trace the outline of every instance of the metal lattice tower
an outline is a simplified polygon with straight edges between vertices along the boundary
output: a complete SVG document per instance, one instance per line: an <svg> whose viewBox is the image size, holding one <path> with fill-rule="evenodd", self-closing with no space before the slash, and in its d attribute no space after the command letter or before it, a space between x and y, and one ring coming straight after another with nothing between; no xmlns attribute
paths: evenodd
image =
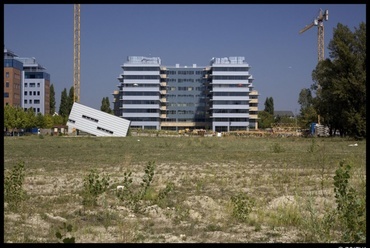
<svg viewBox="0 0 370 248"><path fill-rule="evenodd" d="M318 25L318 61L320 61L324 60L325 56L324 55L324 27L323 22L319 22Z"/></svg>
<svg viewBox="0 0 370 248"><path fill-rule="evenodd" d="M74 4L74 102L79 102L80 100L80 4Z"/></svg>

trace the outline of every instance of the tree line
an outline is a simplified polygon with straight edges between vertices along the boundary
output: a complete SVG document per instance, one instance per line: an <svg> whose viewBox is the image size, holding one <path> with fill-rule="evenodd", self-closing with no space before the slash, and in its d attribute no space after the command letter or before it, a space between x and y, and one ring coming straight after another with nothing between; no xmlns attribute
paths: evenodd
<svg viewBox="0 0 370 248"><path fill-rule="evenodd" d="M74 86L71 87L68 95L66 87L61 93L61 98L58 112L56 112L56 108L55 91L54 86L55 85L51 84L50 89L50 112L45 114L37 113L37 115L32 107L25 110L21 107L15 107L8 105L4 106L4 128L10 131L13 131L17 129L28 129L36 127L39 128L51 128L56 125L64 125L66 124L74 102ZM103 97L102 103L101 110L108 113L113 114L113 111L110 107L109 97Z"/></svg>
<svg viewBox="0 0 370 248"><path fill-rule="evenodd" d="M298 126L304 129L308 129L311 123L319 123L329 128L329 136L337 135L338 131L341 137L345 136L366 138L366 23L362 22L358 27L355 27L353 32L346 26L340 23L334 28L333 37L328 44L329 58L318 63L312 74L313 83L309 88L305 88L300 91L298 98L298 102L301 106L297 121ZM292 122L288 119L281 120L274 118L274 110L272 97L267 97L265 103L265 109L259 112L259 128L270 128L272 123L281 122Z"/></svg>
<svg viewBox="0 0 370 248"><path fill-rule="evenodd" d="M306 125L309 123L318 121L329 128L329 134L333 135L339 132L341 136L366 137L366 23L362 22L355 28L353 32L346 26L340 23L334 28L333 37L328 46L329 51L329 58L318 63L312 74L313 83L310 88L302 89L299 95L298 102L301 106L299 120L301 124Z"/></svg>

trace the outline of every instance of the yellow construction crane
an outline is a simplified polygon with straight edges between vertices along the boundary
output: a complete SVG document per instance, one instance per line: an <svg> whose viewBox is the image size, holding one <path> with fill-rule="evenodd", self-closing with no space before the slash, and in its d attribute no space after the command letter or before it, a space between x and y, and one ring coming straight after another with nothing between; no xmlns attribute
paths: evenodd
<svg viewBox="0 0 370 248"><path fill-rule="evenodd" d="M299 31L299 35L300 34L306 31L312 27L314 26L318 26L318 62L319 62L325 59L324 52L324 23L323 25L324 21L328 21L329 14L328 10L325 10L325 12L322 11L322 9L320 9L319 14L313 21L313 22L305 27ZM320 124L320 115L318 115L318 124Z"/></svg>
<svg viewBox="0 0 370 248"><path fill-rule="evenodd" d="M314 26L318 26L318 61L324 60L324 23L323 25L324 20L327 21L329 16L328 10L325 10L325 12L322 11L322 9L320 9L319 14L313 21L313 22L305 27L301 30L299 31L299 35L300 34L306 31L312 27Z"/></svg>
<svg viewBox="0 0 370 248"><path fill-rule="evenodd" d="M80 4L74 4L74 102L80 102Z"/></svg>

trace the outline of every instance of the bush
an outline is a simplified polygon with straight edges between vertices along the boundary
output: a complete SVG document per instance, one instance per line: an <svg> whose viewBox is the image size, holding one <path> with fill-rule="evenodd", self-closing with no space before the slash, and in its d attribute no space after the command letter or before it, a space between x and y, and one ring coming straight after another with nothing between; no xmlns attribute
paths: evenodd
<svg viewBox="0 0 370 248"><path fill-rule="evenodd" d="M8 171L5 171L4 176L4 201L8 203L10 209L16 209L18 208L20 204L25 198L26 193L23 189L23 185L25 177L24 164L24 162L20 162L15 166L14 166L12 170Z"/></svg>
<svg viewBox="0 0 370 248"><path fill-rule="evenodd" d="M132 184L133 181L131 177L132 174L131 171L124 173L124 178L123 185L124 187L122 192L118 191L117 193L117 197L128 205L128 207L137 213L141 211L144 205L145 197L150 190L151 183L152 183L155 172L154 173L155 165L155 161L149 161L144 171L145 172L139 187L134 187ZM164 190L160 190L156 197L153 199L152 203L163 204L165 199L169 193L173 190L174 184L169 182Z"/></svg>
<svg viewBox="0 0 370 248"><path fill-rule="evenodd" d="M70 224L68 225L65 223L62 224L64 225L59 227L60 231L57 231L55 234L56 237L60 243L75 243L75 237L71 236L72 229L72 225Z"/></svg>
<svg viewBox="0 0 370 248"><path fill-rule="evenodd" d="M84 178L83 204L86 205L97 205L97 197L108 189L109 185L109 176L105 175L104 174L101 178L100 176L97 172L97 170L91 170L89 174Z"/></svg>
<svg viewBox="0 0 370 248"><path fill-rule="evenodd" d="M337 210L338 214L343 230L343 242L366 242L366 195L361 195L353 188L348 185L350 177L350 173L351 166L348 164L344 166L344 162L340 162L340 168L336 170L336 174L334 177L334 189L337 206Z"/></svg>
<svg viewBox="0 0 370 248"><path fill-rule="evenodd" d="M255 201L243 193L240 193L236 195L231 197L231 201L233 206L233 210L232 215L234 217L238 220L244 222L248 220L248 216L251 212L255 204Z"/></svg>

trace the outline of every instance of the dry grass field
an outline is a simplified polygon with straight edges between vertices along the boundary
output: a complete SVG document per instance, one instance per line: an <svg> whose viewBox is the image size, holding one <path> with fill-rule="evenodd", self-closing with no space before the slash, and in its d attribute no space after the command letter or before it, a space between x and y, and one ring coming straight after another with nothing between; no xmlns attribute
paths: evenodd
<svg viewBox="0 0 370 248"><path fill-rule="evenodd" d="M64 237L75 238L75 243L121 243L125 242L142 243L219 243L317 243L357 242L366 242L362 220L366 217L366 140L358 141L341 138L251 138L230 136L226 137L156 137L130 136L122 138L44 136L24 136L20 137L4 137L4 166L6 175L20 163L24 163L24 179L21 187L25 192L18 204L14 205L7 199L4 203L4 243L30 243L60 242ZM342 161L351 168L346 173L341 169L343 179L347 174L348 184L343 180L336 190L351 204L337 203L334 178ZM119 185L126 185L125 192L117 191ZM338 204L343 208L339 212Z"/></svg>

